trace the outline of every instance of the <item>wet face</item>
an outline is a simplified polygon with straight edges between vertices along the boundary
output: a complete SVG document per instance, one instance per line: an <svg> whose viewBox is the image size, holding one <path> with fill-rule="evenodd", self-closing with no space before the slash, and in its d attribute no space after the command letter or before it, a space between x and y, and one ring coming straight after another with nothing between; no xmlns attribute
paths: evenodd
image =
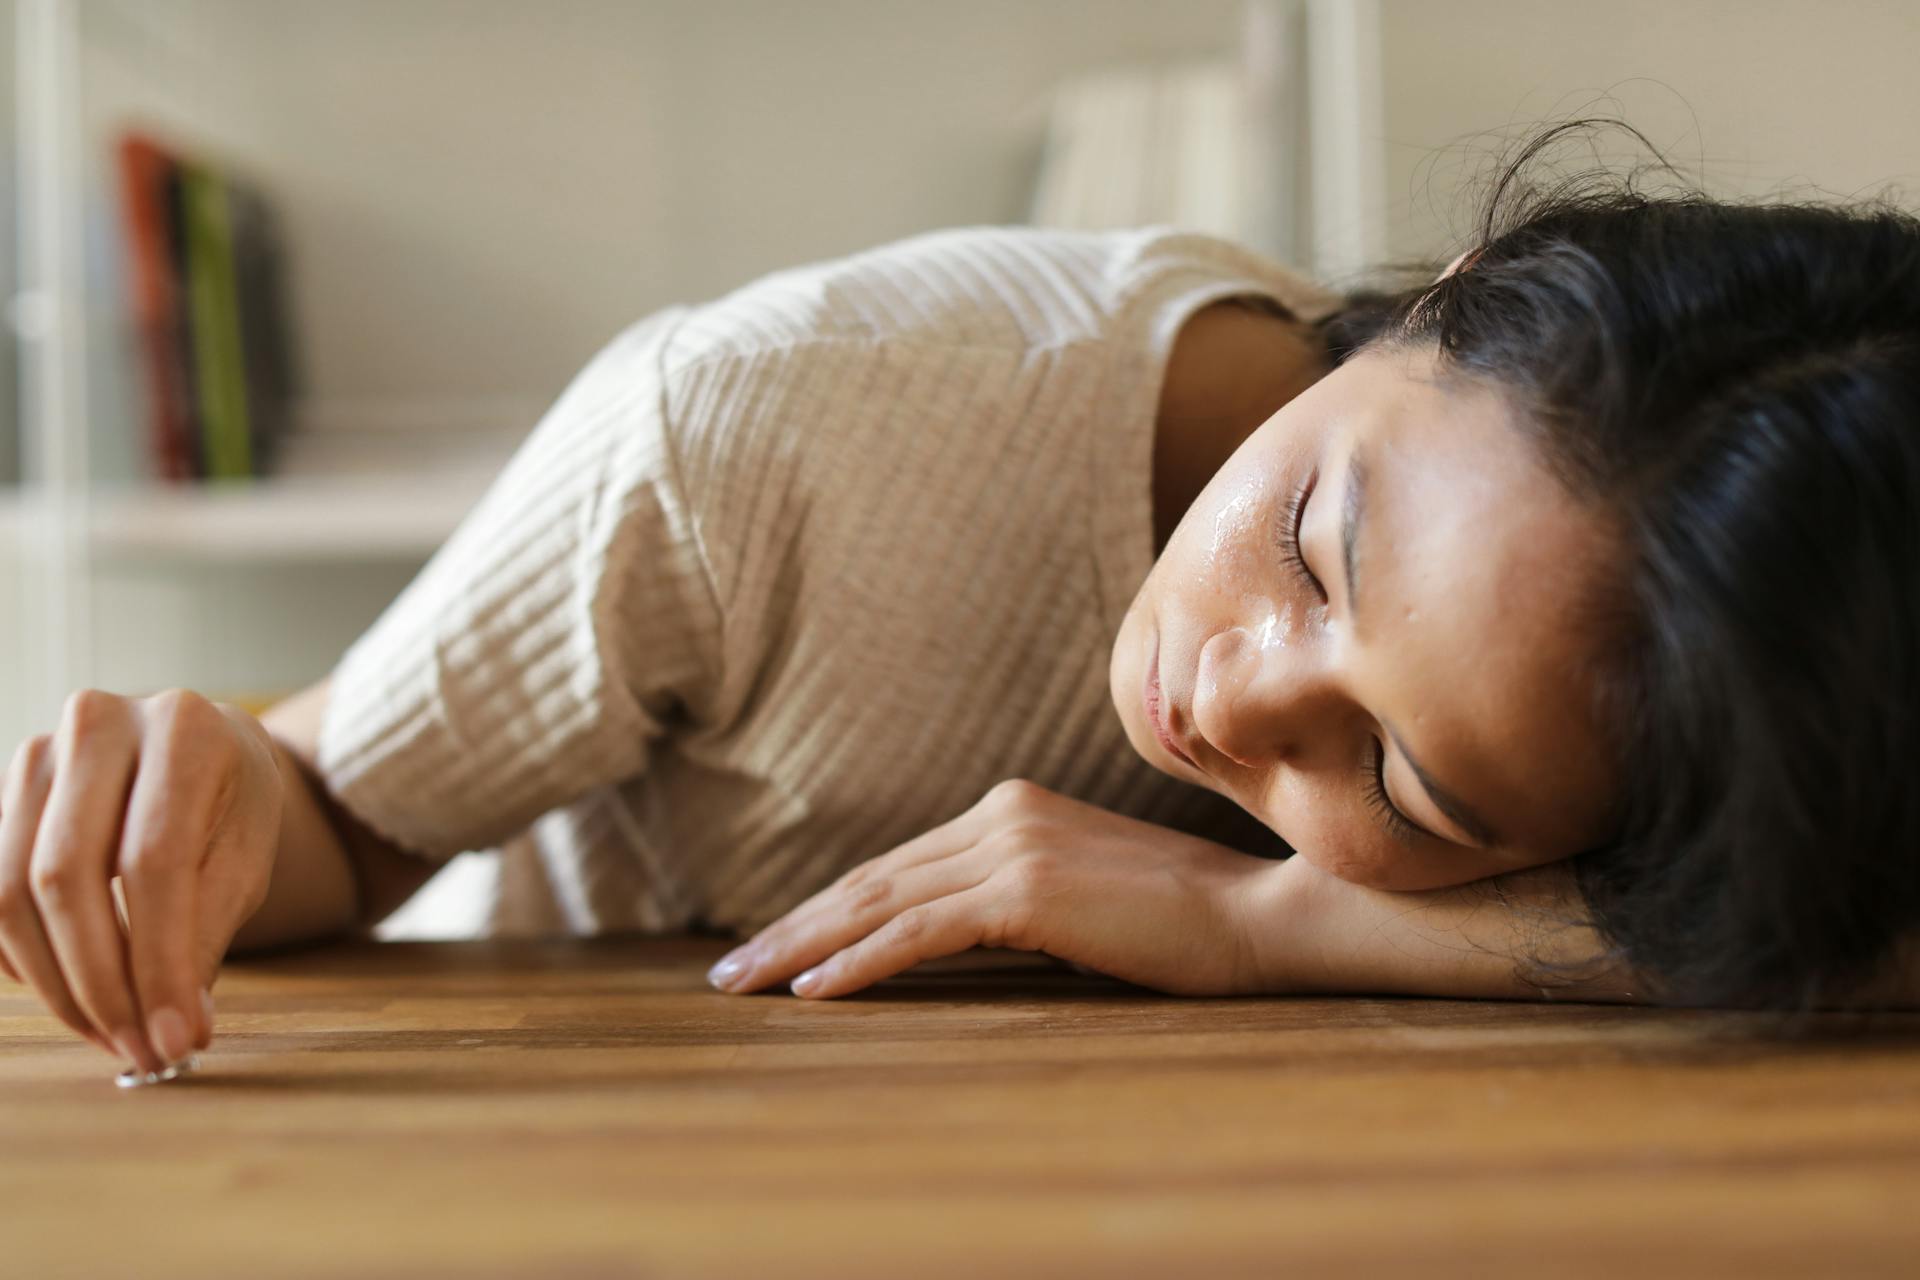
<svg viewBox="0 0 1920 1280"><path fill-rule="evenodd" d="M1591 639L1576 620L1609 563L1612 540L1601 514L1582 505L1540 466L1502 395L1441 371L1429 349L1371 350L1353 357L1284 405L1240 446L1190 506L1130 607L1110 658L1110 693L1135 749L1164 772L1232 798L1323 870L1376 888L1439 888L1564 858L1604 840L1613 779L1590 703Z"/></svg>

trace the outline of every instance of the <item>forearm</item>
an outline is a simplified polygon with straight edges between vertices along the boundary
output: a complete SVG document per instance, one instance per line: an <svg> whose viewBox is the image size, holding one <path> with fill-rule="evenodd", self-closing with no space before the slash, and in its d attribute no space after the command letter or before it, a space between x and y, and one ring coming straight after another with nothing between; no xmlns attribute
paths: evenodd
<svg viewBox="0 0 1920 1280"><path fill-rule="evenodd" d="M317 770L318 725L324 712L326 689L324 682L269 708L258 719L271 735L285 785L280 839L266 899L235 937L232 950L239 951L322 940L344 934L383 918L415 891L438 868L391 845L356 820L330 796Z"/></svg>
<svg viewBox="0 0 1920 1280"><path fill-rule="evenodd" d="M1297 855L1276 866L1256 928L1270 989L1301 994L1395 994L1462 998L1639 1002L1647 999L1643 987L1628 974L1596 963L1602 949L1596 933L1586 924L1567 869L1555 865L1450 889L1420 892L1392 892L1365 888L1328 875Z"/></svg>
<svg viewBox="0 0 1920 1280"><path fill-rule="evenodd" d="M297 756L276 736L272 747L283 778L284 796L280 836L265 900L237 933L230 949L236 952L322 940L348 932L359 922L359 886L341 841L315 792L316 785Z"/></svg>
<svg viewBox="0 0 1920 1280"><path fill-rule="evenodd" d="M1645 1003L1652 999L1648 983L1622 968L1601 963L1602 945L1585 912L1566 864L1554 864L1445 890L1389 893L1338 880L1296 855L1275 867L1270 883L1261 889L1253 927L1266 989L1296 994L1394 994L1466 998ZM1920 934L1898 944L1874 980L1820 1007L1838 1009L1920 1009Z"/></svg>

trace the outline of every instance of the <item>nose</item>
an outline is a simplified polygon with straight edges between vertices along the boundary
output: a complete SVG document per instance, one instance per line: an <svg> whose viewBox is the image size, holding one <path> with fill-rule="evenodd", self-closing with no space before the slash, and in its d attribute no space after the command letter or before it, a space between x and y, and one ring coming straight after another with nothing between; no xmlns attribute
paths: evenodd
<svg viewBox="0 0 1920 1280"><path fill-rule="evenodd" d="M1274 643L1239 625L1210 637L1201 649L1192 704L1194 727L1214 749L1246 768L1262 768L1285 760L1298 766L1331 736L1340 703L1338 687L1312 645Z"/></svg>

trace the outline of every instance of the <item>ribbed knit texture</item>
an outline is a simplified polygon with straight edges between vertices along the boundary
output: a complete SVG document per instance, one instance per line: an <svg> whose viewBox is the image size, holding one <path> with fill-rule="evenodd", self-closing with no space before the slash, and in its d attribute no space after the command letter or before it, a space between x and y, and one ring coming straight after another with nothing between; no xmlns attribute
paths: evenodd
<svg viewBox="0 0 1920 1280"><path fill-rule="evenodd" d="M667 308L624 330L575 378L443 548L337 665L319 746L320 773L347 808L402 847L437 861L469 848L503 850L494 933L592 932L707 924L752 930L845 871L962 812L1002 778L1023 777L1112 810L1196 832L1214 827L1228 802L1159 773L1132 751L1108 698L1108 648L1152 558L1151 455L1157 400L1175 334L1193 312L1226 296L1262 295L1313 321L1338 299L1277 264L1219 239L1161 228L1099 233L966 227L768 276L704 306Z"/></svg>

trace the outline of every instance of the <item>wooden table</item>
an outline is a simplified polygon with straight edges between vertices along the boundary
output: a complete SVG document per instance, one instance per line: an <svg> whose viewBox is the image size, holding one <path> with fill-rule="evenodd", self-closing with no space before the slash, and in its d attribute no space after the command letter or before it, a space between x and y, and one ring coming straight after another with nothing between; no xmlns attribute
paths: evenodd
<svg viewBox="0 0 1920 1280"><path fill-rule="evenodd" d="M1753 1041L1743 1017L1579 1006L1356 999L1173 1000L1057 969L985 967L914 974L840 1003L711 994L701 972L723 947L706 939L578 944L361 945L234 966L219 985L220 1035L201 1075L183 1084L119 1092L106 1059L69 1037L13 987L0 996L0 1274L10 1277L448 1277L1002 1275L1920 1276L1920 1014L1830 1023L1804 1042Z"/></svg>

